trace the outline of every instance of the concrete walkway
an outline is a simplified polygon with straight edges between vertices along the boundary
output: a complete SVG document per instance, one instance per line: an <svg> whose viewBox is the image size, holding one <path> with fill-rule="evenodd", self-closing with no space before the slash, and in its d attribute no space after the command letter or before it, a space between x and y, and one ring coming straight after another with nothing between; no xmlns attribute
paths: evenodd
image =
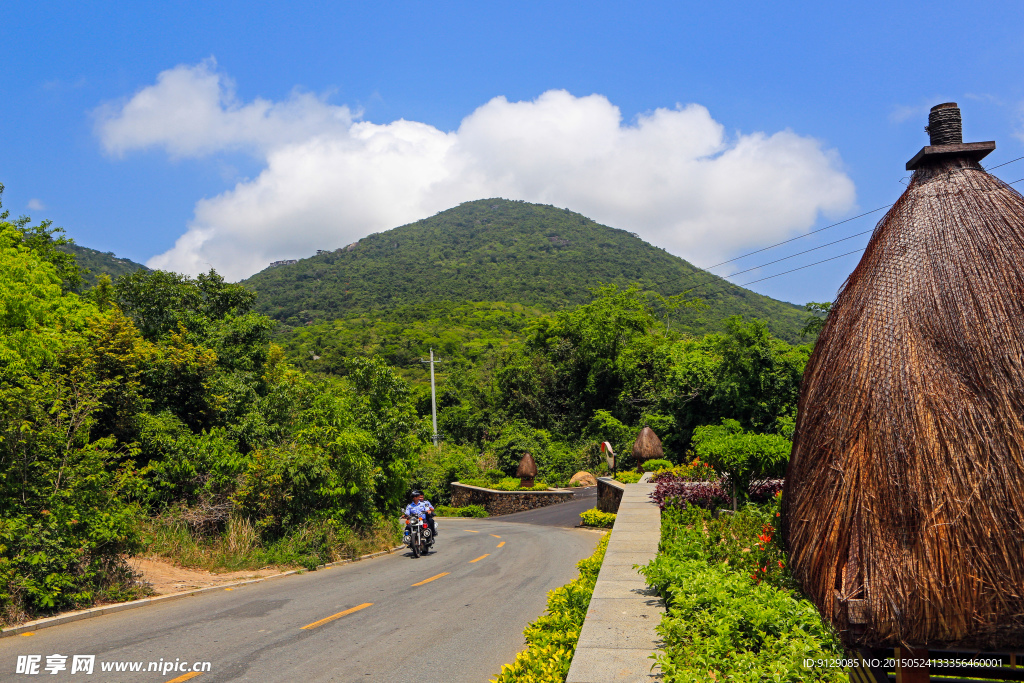
<svg viewBox="0 0 1024 683"><path fill-rule="evenodd" d="M647 587L645 580L632 566L645 564L656 556L660 537L660 510L648 497L655 487L651 484L621 485L625 490L618 508L616 521L590 604L566 683L597 683L655 681L662 679L657 670L652 672L653 660L649 657L659 646L659 638L655 631L665 611L663 603L656 591Z"/></svg>

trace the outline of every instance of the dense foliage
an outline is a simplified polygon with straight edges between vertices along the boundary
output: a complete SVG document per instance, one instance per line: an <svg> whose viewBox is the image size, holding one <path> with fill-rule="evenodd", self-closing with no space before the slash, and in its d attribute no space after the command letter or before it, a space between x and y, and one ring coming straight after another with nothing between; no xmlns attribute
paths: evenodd
<svg viewBox="0 0 1024 683"><path fill-rule="evenodd" d="M472 201L414 223L363 238L352 245L323 245L331 251L292 264L268 268L244 282L260 294L259 310L292 327L334 318L351 318L354 313L441 302L502 301L555 311L589 301L591 288L606 284L625 286L635 282L668 298L689 291L709 303L706 309L664 307L658 315L674 329L696 335L716 331L727 316L740 315L766 320L777 337L798 342L804 316L800 308L750 292L701 270L626 231L603 226L567 209L500 199Z"/></svg>
<svg viewBox="0 0 1024 683"><path fill-rule="evenodd" d="M667 683L702 683L711 680L758 683L765 681L801 683L807 681L845 681L848 675L842 669L804 668L803 660L843 658L841 643L819 615L813 604L796 591L774 532L778 502L762 506L749 505L737 514L717 517L697 507L668 508L662 514L662 539L658 556L641 571L666 599L668 610L657 630L664 640L664 652L657 658Z"/></svg>
<svg viewBox="0 0 1024 683"><path fill-rule="evenodd" d="M61 245L57 248L74 256L77 266L83 270L82 274L85 285L92 286L97 284L101 275L106 275L112 280L139 270L145 271L150 270L144 265L133 261L129 259L116 256L113 252L103 252L69 242Z"/></svg>
<svg viewBox="0 0 1024 683"><path fill-rule="evenodd" d="M447 469L463 478L476 478L486 469L497 468L512 477L524 452L532 453L541 477L551 485L565 485L576 471L603 472L606 468L598 444L608 440L619 455L618 470L637 467L629 454L638 430L647 423L662 437L666 459L673 463L689 460L693 430L727 420L773 444L788 443L799 393L799 381L811 347L792 346L773 337L762 322L728 319L722 332L695 339L669 329L657 316L662 297L634 286L625 289L612 286L596 289L594 301L557 314L536 318L523 332L523 337L482 367L454 363L439 374L437 397L439 429L446 443L461 454ZM417 392L418 410L425 415L430 409L428 389ZM723 462L722 473L733 473Z"/></svg>
<svg viewBox="0 0 1024 683"><path fill-rule="evenodd" d="M78 294L81 275L58 230L23 219L13 223L0 216L0 619L10 622L31 614L123 597L138 589L124 558L149 543L149 550L216 547L224 534L251 538L252 558L314 565L345 553L362 532L386 545L398 526L387 517L404 502L423 439L421 425L408 386L381 359L352 358L343 377L306 375L285 362L283 351L270 343L271 320L253 311L254 293L211 272L194 279L165 272L137 271Z"/></svg>
<svg viewBox="0 0 1024 683"><path fill-rule="evenodd" d="M501 672L491 683L562 683L566 679L604 557L610 535L606 534L599 543L595 553L577 564L580 572L579 577L568 584L549 593L547 613L528 626L524 632L528 648L519 654L512 664L504 665Z"/></svg>

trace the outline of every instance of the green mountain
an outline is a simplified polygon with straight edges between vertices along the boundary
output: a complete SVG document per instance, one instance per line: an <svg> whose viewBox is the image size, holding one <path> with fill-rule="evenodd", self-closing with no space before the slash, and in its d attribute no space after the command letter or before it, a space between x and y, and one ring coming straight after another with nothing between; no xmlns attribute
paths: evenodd
<svg viewBox="0 0 1024 683"><path fill-rule="evenodd" d="M257 305L262 312L292 327L352 316L358 312L381 311L436 302L508 302L551 312L591 300L591 287L613 283L624 287L635 282L666 297L687 292L708 304L705 309L679 308L671 321L673 328L696 334L720 330L723 319L737 314L766 321L775 336L798 343L806 314L801 307L762 296L714 276L624 230L604 226L568 209L500 199L471 201L411 224L368 236L350 245L291 263L269 267L242 283L259 293Z"/></svg>
<svg viewBox="0 0 1024 683"><path fill-rule="evenodd" d="M149 270L146 266L125 258L119 258L111 252L102 252L75 244L59 246L62 250L74 255L79 266L91 272L85 274L84 279L87 286L94 286L100 274L107 274L113 279L140 269Z"/></svg>

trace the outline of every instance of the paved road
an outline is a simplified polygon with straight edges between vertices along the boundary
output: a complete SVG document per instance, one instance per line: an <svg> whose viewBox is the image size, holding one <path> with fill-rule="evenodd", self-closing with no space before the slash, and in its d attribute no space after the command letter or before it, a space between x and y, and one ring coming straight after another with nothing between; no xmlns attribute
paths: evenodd
<svg viewBox="0 0 1024 683"><path fill-rule="evenodd" d="M493 518L505 522L564 527L578 527L580 523L580 512L596 507L597 499L597 486L577 489L573 500L569 502Z"/></svg>
<svg viewBox="0 0 1024 683"><path fill-rule="evenodd" d="M440 520L437 552L418 559L401 553L281 579L196 596L41 630L30 636L0 638L0 681L45 681L162 682L191 680L197 683L226 681L285 682L355 681L391 683L482 683L492 677L523 648L522 629L545 610L547 592L576 578L575 562L592 553L600 535L591 531L512 521L512 516L482 520ZM145 672L150 662L169 661L210 662L210 671L185 679L180 671L164 675ZM42 655L40 678L15 674L17 655ZM73 655L97 655L93 676L69 673ZM101 673L101 662L142 662L142 673ZM68 655L66 670L53 676L44 670L47 654Z"/></svg>

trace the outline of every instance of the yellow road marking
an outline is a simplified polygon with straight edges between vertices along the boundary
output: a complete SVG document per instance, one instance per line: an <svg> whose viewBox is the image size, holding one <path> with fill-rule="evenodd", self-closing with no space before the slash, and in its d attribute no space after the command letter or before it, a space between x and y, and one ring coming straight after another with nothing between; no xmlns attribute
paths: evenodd
<svg viewBox="0 0 1024 683"><path fill-rule="evenodd" d="M300 629L312 629L339 618L363 609L373 605L373 603L365 603L330 616L307 625Z"/></svg>
<svg viewBox="0 0 1024 683"><path fill-rule="evenodd" d="M231 588L226 588L223 590L228 591L232 591L235 589Z"/></svg>
<svg viewBox="0 0 1024 683"><path fill-rule="evenodd" d="M500 548L505 545L505 542L503 541L497 545L497 548Z"/></svg>
<svg viewBox="0 0 1024 683"><path fill-rule="evenodd" d="M500 539L501 537L501 536L493 534L490 534L492 537Z"/></svg>
<svg viewBox="0 0 1024 683"><path fill-rule="evenodd" d="M475 530L463 530L470 533L479 533L479 531Z"/></svg>
<svg viewBox="0 0 1024 683"><path fill-rule="evenodd" d="M412 584L413 587L420 586L440 578L450 574L449 572L444 572L429 578L418 583Z"/></svg>
<svg viewBox="0 0 1024 683"><path fill-rule="evenodd" d="M470 561L470 563L474 563L479 561L489 556L489 554L485 554L475 559Z"/></svg>
<svg viewBox="0 0 1024 683"><path fill-rule="evenodd" d="M183 683L202 674L199 672L191 672L170 680L166 683Z"/></svg>
<svg viewBox="0 0 1024 683"><path fill-rule="evenodd" d="M27 632L25 633L18 634L22 637L26 637L33 636L36 634L33 632Z"/></svg>

